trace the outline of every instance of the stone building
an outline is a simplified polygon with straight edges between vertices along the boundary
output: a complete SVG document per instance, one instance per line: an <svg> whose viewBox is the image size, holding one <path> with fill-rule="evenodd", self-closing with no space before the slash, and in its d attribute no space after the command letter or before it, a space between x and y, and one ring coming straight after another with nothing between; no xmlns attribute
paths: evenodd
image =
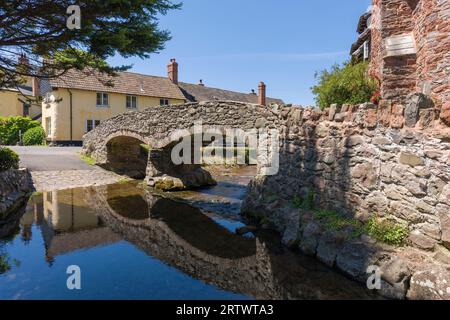
<svg viewBox="0 0 450 320"><path fill-rule="evenodd" d="M406 100L407 95L415 92L419 92L431 97L438 108L450 100L450 1L446 0L374 0L368 13L362 15L358 28L360 35L357 42L352 46L352 55L361 58L363 54L363 48L370 51L370 75L380 80L381 91L383 98L402 103Z"/></svg>

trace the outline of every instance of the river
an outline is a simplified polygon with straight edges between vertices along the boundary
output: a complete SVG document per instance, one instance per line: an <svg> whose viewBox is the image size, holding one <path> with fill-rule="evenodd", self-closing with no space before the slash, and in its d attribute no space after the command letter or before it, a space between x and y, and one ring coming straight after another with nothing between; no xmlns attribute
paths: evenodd
<svg viewBox="0 0 450 320"><path fill-rule="evenodd" d="M10 216L7 221L0 221L0 299L374 299L374 295L359 284L350 280L313 259L292 251L281 245L279 237L274 233L262 230L243 236L235 234L236 229L244 226L239 213L239 207L246 190L246 185L254 173L254 168L228 169L215 176L219 183L214 187L193 191L158 194L136 182L38 193L31 197L26 208ZM69 290L67 284L69 266L78 266L81 289Z"/></svg>

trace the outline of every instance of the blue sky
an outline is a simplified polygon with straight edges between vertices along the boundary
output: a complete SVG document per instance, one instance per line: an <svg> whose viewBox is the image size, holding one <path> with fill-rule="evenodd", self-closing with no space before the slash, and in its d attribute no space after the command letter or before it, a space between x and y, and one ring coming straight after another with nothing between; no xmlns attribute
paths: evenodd
<svg viewBox="0 0 450 320"><path fill-rule="evenodd" d="M114 65L133 64L131 71L154 75L166 76L166 66L170 58L176 58L179 63L179 79L184 82L197 83L201 78L207 86L245 92L256 89L259 81L264 81L267 85L268 96L282 98L285 102L306 105L314 105L314 98L309 88L315 84L315 72L346 60L351 45L357 37L356 28L359 17L370 5L370 0L231 0L224 1L211 0L185 0L181 10L172 12L160 18L160 27L171 31L172 38L161 53L152 55L150 59L142 60L138 58L126 59L115 57L109 61Z"/></svg>

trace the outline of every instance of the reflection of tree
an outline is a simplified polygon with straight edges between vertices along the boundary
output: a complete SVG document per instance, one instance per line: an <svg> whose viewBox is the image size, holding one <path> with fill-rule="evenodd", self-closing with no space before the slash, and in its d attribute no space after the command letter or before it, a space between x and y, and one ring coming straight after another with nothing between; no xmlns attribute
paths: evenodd
<svg viewBox="0 0 450 320"><path fill-rule="evenodd" d="M0 274L3 274L11 270L12 266L14 266L19 267L21 263L19 260L11 258L6 250L5 245L10 242L13 241L20 231L19 227L15 228L14 228L12 232L4 237L0 241Z"/></svg>
<svg viewBox="0 0 450 320"><path fill-rule="evenodd" d="M11 270L11 266L13 265L17 267L20 266L20 261L16 259L11 259L11 258L7 252L1 247L0 248L0 274L3 274Z"/></svg>

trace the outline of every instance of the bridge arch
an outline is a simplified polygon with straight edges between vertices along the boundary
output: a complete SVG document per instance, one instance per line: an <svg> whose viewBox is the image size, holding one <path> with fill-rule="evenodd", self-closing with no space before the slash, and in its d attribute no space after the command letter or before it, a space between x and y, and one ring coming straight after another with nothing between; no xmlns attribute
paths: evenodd
<svg viewBox="0 0 450 320"><path fill-rule="evenodd" d="M129 177L134 178L141 179L145 178L147 172L148 154L148 139L140 135L130 131L119 131L112 134L107 138L103 147L106 157L105 161L100 165L104 168Z"/></svg>
<svg viewBox="0 0 450 320"><path fill-rule="evenodd" d="M275 128L280 116L274 111L264 106L226 101L216 101L212 102L191 103L161 107L154 107L141 111L125 113L105 121L99 126L84 136L83 149L84 153L93 157L97 164L107 169L138 178L144 178L149 185L165 190L172 190L183 189L216 184L210 174L198 164L192 163L179 165L174 164L170 156L172 149L182 137L190 136L194 137L198 134L196 127L200 126L204 130L212 130L224 133L231 129L247 130ZM144 167L145 157L138 147L141 143L149 146L147 161Z"/></svg>

